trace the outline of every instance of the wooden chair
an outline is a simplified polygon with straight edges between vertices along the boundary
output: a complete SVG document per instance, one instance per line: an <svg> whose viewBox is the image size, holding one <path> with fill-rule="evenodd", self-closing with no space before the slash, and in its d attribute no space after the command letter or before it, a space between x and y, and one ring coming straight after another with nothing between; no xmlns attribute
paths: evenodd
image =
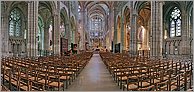
<svg viewBox="0 0 194 92"><path fill-rule="evenodd" d="M19 73L19 78L18 79L19 83L18 87L19 85L19 92L20 90L27 91L33 90L32 89L32 83L30 82L33 82L29 79L29 75L28 72L29 72L27 68L23 68L25 69L20 68ZM22 74L23 72L23 76Z"/></svg>
<svg viewBox="0 0 194 92"><path fill-rule="evenodd" d="M137 86L139 85L138 82L139 82L138 78L136 79L132 79L128 78L127 81L128 82L124 85L123 86L123 90L127 89L125 90L130 91L134 91L138 90L139 87Z"/></svg>
<svg viewBox="0 0 194 92"><path fill-rule="evenodd" d="M164 81L159 83L157 83L156 87L156 91L168 91L168 80Z"/></svg>
<svg viewBox="0 0 194 92"><path fill-rule="evenodd" d="M151 78L152 80L151 70L149 66L144 67L146 66L140 66L139 70L140 74L139 81L140 79L139 84L140 84L139 87L143 90L152 90L150 89L154 90L151 88L153 88L156 86L152 83Z"/></svg>
<svg viewBox="0 0 194 92"><path fill-rule="evenodd" d="M160 71L159 77L156 79L160 81L159 82L155 82L156 87L156 91L167 91L170 89L168 88L169 82L169 71L167 71L163 69Z"/></svg>
<svg viewBox="0 0 194 92"><path fill-rule="evenodd" d="M71 79L69 75L68 76L68 72L64 69L67 67L61 66L60 66L59 70L58 68L59 74L60 78L59 76L61 82L63 82L63 85L64 83L66 90L68 87L69 83Z"/></svg>
<svg viewBox="0 0 194 92"><path fill-rule="evenodd" d="M169 86L168 90L171 91L177 91L178 89L178 75L176 76L171 76L173 75L172 71L173 73L173 69L169 74L169 81L168 79L169 83L168 86L169 84L168 88Z"/></svg>
<svg viewBox="0 0 194 92"><path fill-rule="evenodd" d="M123 86L123 82L127 83L127 80L129 75L129 71L127 67L129 65L122 65L124 66L120 66L120 74L117 75L118 84L120 87L121 90Z"/></svg>
<svg viewBox="0 0 194 92"><path fill-rule="evenodd" d="M41 64L37 70L38 71L35 79L38 80L34 83L36 83L36 85L39 89L46 90L47 90L48 84L48 66L44 66L42 63L42 66Z"/></svg>
<svg viewBox="0 0 194 92"><path fill-rule="evenodd" d="M60 81L59 69L58 71L55 66L54 70L49 67L48 81L48 88L50 89L51 87L51 89L55 88L59 89L57 90L60 91L60 89L62 86L64 91L64 83Z"/></svg>
<svg viewBox="0 0 194 92"><path fill-rule="evenodd" d="M139 85L140 79L140 74L138 68L138 66L131 66L130 69L131 67L130 71L131 70L127 80L127 84L123 85L123 90L127 89L127 91L134 91L138 90L140 83Z"/></svg>
<svg viewBox="0 0 194 92"><path fill-rule="evenodd" d="M8 83L8 89L11 90L12 90L12 73L11 69L8 69L4 70L4 81L5 79ZM5 84L5 83L4 82L4 84Z"/></svg>
<svg viewBox="0 0 194 92"><path fill-rule="evenodd" d="M5 85L1 84L1 91L10 91Z"/></svg>

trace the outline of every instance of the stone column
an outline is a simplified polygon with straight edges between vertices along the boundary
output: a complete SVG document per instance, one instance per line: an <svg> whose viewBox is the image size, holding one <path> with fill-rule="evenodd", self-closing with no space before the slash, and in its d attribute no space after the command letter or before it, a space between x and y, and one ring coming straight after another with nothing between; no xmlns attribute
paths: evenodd
<svg viewBox="0 0 194 92"><path fill-rule="evenodd" d="M83 22L83 20L84 16L83 18L84 13L83 8L81 8L80 15L80 22L78 23L80 23L78 27L80 30L80 45L79 43L80 47L79 45L80 50L83 50L84 49L83 42L84 44L84 40L83 33L84 35L84 30L83 25L84 27Z"/></svg>
<svg viewBox="0 0 194 92"><path fill-rule="evenodd" d="M150 38L151 36L151 40L150 43L151 41L150 51L151 55L149 56L153 57L162 58L162 51L163 35L163 15L162 17L163 13L163 2L159 1L152 1L151 4L151 22L152 28Z"/></svg>
<svg viewBox="0 0 194 92"><path fill-rule="evenodd" d="M74 34L75 37L74 37L75 38L75 44L77 44L78 45L78 29L77 29L77 25L76 25L76 27L75 27L75 34ZM78 46L77 49L78 49ZM76 23L77 24L77 23Z"/></svg>
<svg viewBox="0 0 194 92"><path fill-rule="evenodd" d="M149 28L149 24L144 24L146 25L143 25L145 29L143 38L142 49L147 50L149 49L149 43L148 45L149 39L149 30L150 32ZM148 21L147 23L149 23ZM150 19L150 21L151 21L151 20Z"/></svg>
<svg viewBox="0 0 194 92"><path fill-rule="evenodd" d="M85 36L86 32L85 32L87 28L87 14L85 8L83 8L82 13L82 31L81 38L82 36L81 41L81 50L86 50L85 47L86 49L85 44L86 40Z"/></svg>
<svg viewBox="0 0 194 92"><path fill-rule="evenodd" d="M60 30L60 10L59 3L57 3L57 8L58 9L54 10L54 16L53 14L54 20L53 19L54 25L53 29L54 27L53 34L54 34L53 37L54 35L53 44L54 42L53 46L54 54L60 54L59 47L59 46L60 32L59 34Z"/></svg>
<svg viewBox="0 0 194 92"><path fill-rule="evenodd" d="M8 29L9 25L9 16L8 18L9 14L9 13L4 10L4 13L2 10L1 13L2 11L1 16L1 23L2 21L1 28L1 36L0 34L1 38L1 41L0 39L1 42L0 41L1 45L3 47L0 48L1 52L0 52L4 58L5 55L6 56L10 55L9 54L9 51L11 51L11 49L8 49L12 46L10 45L9 44L9 27Z"/></svg>
<svg viewBox="0 0 194 92"><path fill-rule="evenodd" d="M38 1L30 1L28 4L28 31L27 38L28 36L27 43L27 54L29 57L33 56L37 56L38 52L37 49L37 45L36 47L37 43L36 35L38 28Z"/></svg>
<svg viewBox="0 0 194 92"><path fill-rule="evenodd" d="M69 28L70 30L70 26L69 22L66 22L65 27L65 38L68 39L68 50L70 49L69 45L70 47L70 32ZM69 21L69 20L68 19L68 21Z"/></svg>
<svg viewBox="0 0 194 92"><path fill-rule="evenodd" d="M124 17L123 12L121 7L121 44L120 51L122 54L122 50L126 49L125 48L124 44L125 45L125 43L124 43L125 41L125 36L124 38L125 35L124 30L125 32L124 25Z"/></svg>
<svg viewBox="0 0 194 92"><path fill-rule="evenodd" d="M181 25L182 23L181 27L181 31L182 35L181 33L182 38L181 36L182 40L181 43L181 47L180 51L181 49L180 54L182 54L184 56L188 56L190 52L189 49L190 44L189 46L190 43L189 38L189 31L188 33L189 29L189 19L188 21L189 17L188 19L189 16L187 12L186 11L186 10L183 11L181 11L181 19L182 19L181 23L182 21Z"/></svg>
<svg viewBox="0 0 194 92"><path fill-rule="evenodd" d="M137 30L138 32L137 27L137 19L138 15L135 10L131 10L132 14L131 15L132 21L130 21L131 28L130 35L130 51L132 55L137 55Z"/></svg>
<svg viewBox="0 0 194 92"><path fill-rule="evenodd" d="M125 50L125 31L126 33L124 26L125 28L124 23L124 19L125 21L124 16L125 15L121 15L121 43L120 52L122 53L123 50ZM122 10L121 9L121 14L123 14Z"/></svg>
<svg viewBox="0 0 194 92"><path fill-rule="evenodd" d="M76 29L74 28L72 32L73 32L73 36L72 34L73 38L73 43L76 44Z"/></svg>
<svg viewBox="0 0 194 92"><path fill-rule="evenodd" d="M2 32L2 23L1 22L3 22L2 18L3 19L1 15L0 16L1 18L0 25L1 23L0 28L1 28L0 35L0 60L1 62L2 52L2 35L3 37ZM1 0L0 3L2 3ZM1 5L0 6L2 9ZM2 12L2 11L1 10L1 12ZM8 47L8 44L7 45Z"/></svg>
<svg viewBox="0 0 194 92"><path fill-rule="evenodd" d="M77 23L78 25L77 20L78 20L77 15L74 22L75 22L75 32L74 37L75 35L74 39L75 37L75 44L77 44L77 50L79 50L78 41L78 27Z"/></svg>
<svg viewBox="0 0 194 92"><path fill-rule="evenodd" d="M109 50L111 49L109 48L110 46L112 49L112 44L113 38L114 34L113 36L114 28L114 13L112 7L109 12L109 18L108 22L110 23L109 26L109 35L107 35L111 38L109 38L109 47L108 47L106 47L110 49Z"/></svg>
<svg viewBox="0 0 194 92"><path fill-rule="evenodd" d="M68 13L69 17L68 15L69 19L67 23L67 29L69 29L65 32L67 32L68 44L68 50L72 49L71 48L71 30L72 32L71 27L71 21L70 23L71 19L71 15L70 14L71 10L70 6L70 2L67 2L68 6Z"/></svg>
<svg viewBox="0 0 194 92"><path fill-rule="evenodd" d="M113 21L114 25L114 32L113 45L113 52L115 52L115 44L117 44L117 21L116 20L117 16L117 12L118 12L114 7L114 23Z"/></svg>
<svg viewBox="0 0 194 92"><path fill-rule="evenodd" d="M48 43L50 43L49 38L49 25L45 24L44 27L44 31L43 29L44 33L44 50L47 51L45 50L49 51L50 44Z"/></svg>
<svg viewBox="0 0 194 92"><path fill-rule="evenodd" d="M162 56L163 52L162 54L163 50L163 42L164 44L163 39L164 39L163 36L163 30L164 32L163 27L163 7L164 3L165 2L161 1L159 3L159 15L160 13L159 20L159 31L160 29L159 34L160 32L159 41L159 47L158 51L159 49L158 54L158 58L163 58L163 54Z"/></svg>

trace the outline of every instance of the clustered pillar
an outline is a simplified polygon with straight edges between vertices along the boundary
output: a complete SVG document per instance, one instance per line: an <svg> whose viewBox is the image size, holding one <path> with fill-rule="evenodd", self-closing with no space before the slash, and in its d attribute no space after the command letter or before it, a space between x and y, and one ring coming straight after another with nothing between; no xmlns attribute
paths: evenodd
<svg viewBox="0 0 194 92"><path fill-rule="evenodd" d="M153 57L161 58L162 56L162 50L163 34L163 26L162 19L163 21L162 17L163 13L162 14L163 10L162 11L163 7L163 2L156 1L152 1L151 4L152 5L151 8L152 12L151 10L151 23L152 27L150 37L150 56Z"/></svg>
<svg viewBox="0 0 194 92"><path fill-rule="evenodd" d="M59 8L60 10L59 3L57 3L57 7L58 7L55 11L53 17L54 15L54 21L53 19L54 23L54 31L53 29L54 33L53 31L54 36L54 40L53 38L54 42L53 46L54 54L60 54L59 51L60 53L59 48L59 42L60 36L59 31L60 33L59 29L60 31L59 27L60 29L60 12Z"/></svg>
<svg viewBox="0 0 194 92"><path fill-rule="evenodd" d="M131 28L130 35L131 33L130 38L131 38L130 41L131 45L130 43L130 51L132 56L136 56L137 54L137 23L136 25L137 21L138 14L134 11L130 11L133 12L132 17L132 21L130 22Z"/></svg>
<svg viewBox="0 0 194 92"><path fill-rule="evenodd" d="M38 1L30 1L32 2L28 2L28 33L27 38L28 36L27 45L27 54L29 57L33 56L31 57L37 56L38 53L37 48L38 47L36 43L37 41L36 37L36 33L38 29L37 26L38 28Z"/></svg>
<svg viewBox="0 0 194 92"><path fill-rule="evenodd" d="M0 33L1 41L0 39L1 43L0 41L0 46L2 46L0 49L1 50L0 53L4 56L2 57L10 55L9 54L9 50L8 50L11 45L10 46L9 39L9 31L7 31L9 23L8 12L5 11L1 13L1 19L2 17L1 22L2 22L1 25L1 35ZM4 9L3 7L2 11Z"/></svg>

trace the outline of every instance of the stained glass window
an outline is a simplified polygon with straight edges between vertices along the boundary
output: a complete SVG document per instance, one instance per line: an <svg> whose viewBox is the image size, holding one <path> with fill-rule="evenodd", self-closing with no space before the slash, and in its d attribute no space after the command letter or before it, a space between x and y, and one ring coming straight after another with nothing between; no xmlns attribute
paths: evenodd
<svg viewBox="0 0 194 92"><path fill-rule="evenodd" d="M170 36L173 37L175 36L175 23L173 19L171 22L171 31Z"/></svg>
<svg viewBox="0 0 194 92"><path fill-rule="evenodd" d="M81 6L79 4L78 9L78 13L80 17L81 14Z"/></svg>
<svg viewBox="0 0 194 92"><path fill-rule="evenodd" d="M15 8L11 11L9 21L9 35L12 36L17 36L15 37L21 36L21 23L22 25L21 20L21 15L20 11L16 8Z"/></svg>
<svg viewBox="0 0 194 92"><path fill-rule="evenodd" d="M81 8L82 7L78 6L78 12L80 12Z"/></svg>
<svg viewBox="0 0 194 92"><path fill-rule="evenodd" d="M9 30L9 34L10 36L14 36L14 23L12 19L10 22Z"/></svg>
<svg viewBox="0 0 194 92"><path fill-rule="evenodd" d="M170 24L170 37L176 37L174 36L178 37L176 36L181 36L181 11L176 7L175 6L172 12L171 11Z"/></svg>

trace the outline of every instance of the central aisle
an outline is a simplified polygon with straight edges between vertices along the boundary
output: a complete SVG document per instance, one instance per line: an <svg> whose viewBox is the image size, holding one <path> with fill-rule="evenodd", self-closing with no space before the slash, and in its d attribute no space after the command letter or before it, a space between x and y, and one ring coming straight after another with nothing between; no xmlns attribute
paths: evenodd
<svg viewBox="0 0 194 92"><path fill-rule="evenodd" d="M93 56L89 62L86 66L81 72L79 76L78 74L78 78L76 78L76 80L72 83L67 90L68 91L121 91L117 85L113 80L112 77L106 68L106 67L102 61L100 55L98 54L93 54Z"/></svg>

